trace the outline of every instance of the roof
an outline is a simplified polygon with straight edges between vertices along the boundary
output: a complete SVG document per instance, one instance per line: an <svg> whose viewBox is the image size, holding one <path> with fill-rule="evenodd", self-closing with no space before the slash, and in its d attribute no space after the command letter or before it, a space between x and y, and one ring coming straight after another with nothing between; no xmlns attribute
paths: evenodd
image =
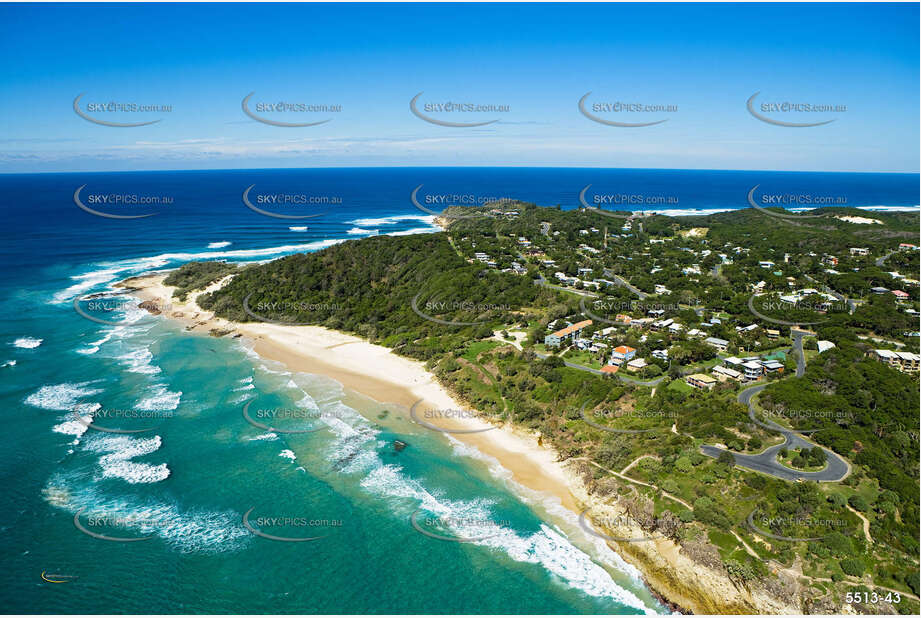
<svg viewBox="0 0 921 618"><path fill-rule="evenodd" d="M762 364L760 362L756 361L751 361L743 363L743 366L749 369L759 369L759 371L762 367Z"/></svg>
<svg viewBox="0 0 921 618"><path fill-rule="evenodd" d="M619 366L613 365L607 365L601 368L601 373L611 373L611 374L615 373L619 370Z"/></svg>
<svg viewBox="0 0 921 618"><path fill-rule="evenodd" d="M879 357L891 359L897 357L896 352L888 350L876 349L875 352Z"/></svg>
<svg viewBox="0 0 921 618"><path fill-rule="evenodd" d="M643 360L642 358L638 358L628 362L627 365L633 367L643 367L647 365L647 363L644 358Z"/></svg>
<svg viewBox="0 0 921 618"><path fill-rule="evenodd" d="M592 324L592 320L585 320L571 325L564 328L553 333L552 334L556 336L561 337L567 336L577 331L581 330L587 326Z"/></svg>
<svg viewBox="0 0 921 618"><path fill-rule="evenodd" d="M711 344L724 345L728 345L729 341L721 339L714 337L708 337L705 341L706 343Z"/></svg>
<svg viewBox="0 0 921 618"><path fill-rule="evenodd" d="M715 373L719 373L735 378L741 377L741 373L733 369L727 367L721 366L715 366L711 371Z"/></svg>
<svg viewBox="0 0 921 618"><path fill-rule="evenodd" d="M622 354L626 354L637 351L633 348L628 346L621 345L614 348L613 351Z"/></svg>
<svg viewBox="0 0 921 618"><path fill-rule="evenodd" d="M703 374L697 373L699 374L694 374L687 376L687 379L693 379L705 383L715 383L716 379L710 376Z"/></svg>

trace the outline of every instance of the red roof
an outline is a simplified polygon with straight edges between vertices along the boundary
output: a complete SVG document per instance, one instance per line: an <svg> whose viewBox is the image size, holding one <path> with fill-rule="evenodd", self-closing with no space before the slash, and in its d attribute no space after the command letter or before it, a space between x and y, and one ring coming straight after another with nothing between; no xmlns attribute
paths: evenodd
<svg viewBox="0 0 921 618"><path fill-rule="evenodd" d="M622 345L614 348L614 352L626 355L626 354L637 351L634 348L627 346Z"/></svg>

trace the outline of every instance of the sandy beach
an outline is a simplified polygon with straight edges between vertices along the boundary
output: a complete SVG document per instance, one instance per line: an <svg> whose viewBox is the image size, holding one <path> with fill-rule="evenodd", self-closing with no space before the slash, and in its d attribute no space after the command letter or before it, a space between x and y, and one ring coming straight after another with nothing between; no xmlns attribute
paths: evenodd
<svg viewBox="0 0 921 618"><path fill-rule="evenodd" d="M163 308L163 314L184 324L190 332L209 334L212 330L241 336L251 343L255 352L263 358L280 362L293 371L323 375L339 382L345 387L383 403L391 403L410 409L414 404L418 409L459 410L467 408L451 396L419 362L396 355L387 348L348 334L316 326L288 326L265 323L235 323L219 318L198 306L195 301L198 295L221 287L227 280L219 281L200 292L190 294L184 303L172 298L174 288L164 285L165 274L154 274L125 280L118 286L130 288L134 296ZM559 499L563 506L575 513L579 512L578 505L570 490L570 474L553 449L538 444L537 437L507 425L496 426L478 418L463 417L425 421L452 430L490 430L477 433L450 433L453 437L494 458L511 473L514 480L525 487Z"/></svg>

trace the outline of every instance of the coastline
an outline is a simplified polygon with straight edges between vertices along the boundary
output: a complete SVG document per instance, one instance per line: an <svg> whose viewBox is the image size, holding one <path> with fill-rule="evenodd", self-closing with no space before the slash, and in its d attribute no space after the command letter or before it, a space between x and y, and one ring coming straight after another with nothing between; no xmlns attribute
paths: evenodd
<svg viewBox="0 0 921 618"><path fill-rule="evenodd" d="M292 371L318 374L334 379L347 388L385 404L396 404L408 410L418 403L419 409L460 410L468 408L451 395L420 362L396 355L388 348L371 343L356 336L318 326L288 326L263 323L236 323L220 318L198 306L195 300L198 295L219 288L226 280L221 280L201 291L190 293L184 303L172 298L173 287L163 285L164 273L129 278L116 284L151 306L168 307L164 316L182 323L188 332L239 336L252 345L254 352L263 358L279 362ZM552 496L577 516L581 510L571 490L571 475L554 449L538 444L537 437L509 425L493 425L479 418L463 415L455 418L427 422L449 430L448 435L495 459L510 472L514 481L529 489Z"/></svg>
<svg viewBox="0 0 921 618"><path fill-rule="evenodd" d="M628 564L637 569L653 596L669 611L704 614L802 613L799 605L782 601L768 591L738 586L722 570L696 562L682 551L682 546L666 538L650 542L620 542L615 539L638 538L646 534L636 522L626 523L625 513L602 496L593 494L593 477L576 460L560 461L557 451L533 434L507 424L494 425L478 417L464 415L449 419L425 421L452 431L445 434L492 458L510 473L512 481L527 489L556 500L575 517L592 510L587 517L601 537L612 535L604 542ZM180 322L187 331L202 335L243 338L260 357L284 364L289 370L322 375L336 380L346 388L385 404L394 404L409 409L417 403L435 409L470 409L452 396L420 362L394 354L389 348L371 343L356 336L318 326L290 326L262 323L237 323L220 318L196 305L197 295L221 288L232 276L227 277L201 290L190 293L183 303L172 298L173 288L164 284L166 272L131 277L114 285L142 300L141 307L159 315ZM797 587L795 583L785 582L783 588ZM622 522L612 528L608 522Z"/></svg>

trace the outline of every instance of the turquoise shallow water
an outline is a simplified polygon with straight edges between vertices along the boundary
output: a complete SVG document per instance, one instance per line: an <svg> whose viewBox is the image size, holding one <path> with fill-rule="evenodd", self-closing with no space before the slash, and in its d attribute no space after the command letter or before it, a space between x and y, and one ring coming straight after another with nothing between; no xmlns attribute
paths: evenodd
<svg viewBox="0 0 921 618"><path fill-rule="evenodd" d="M77 612L600 612L633 613L655 605L631 572L608 553L606 572L599 549L573 529L558 528L541 504L518 494L489 471L489 462L440 436L410 425L405 411L344 392L338 384L323 377L293 374L256 357L238 342L191 335L164 321L110 329L110 340L88 348L77 343L107 336L62 320L39 347L23 350L17 366L7 368L3 396L18 412L11 441L7 435L4 483L14 509L4 528L3 607L10 611ZM269 433L245 421L241 408L252 398L251 419L263 410L313 410L314 416L289 422L283 428L321 428L308 434ZM147 409L150 419L96 417L93 422L110 429L153 429L135 434L118 434L88 429L72 420L75 405L80 415L94 410ZM418 533L409 522L417 508L422 527L440 535L467 537L486 529L490 537L473 543L446 542ZM326 536L311 542L280 542L251 534L241 518L251 508L250 522L262 532L285 537ZM77 512L85 530L118 538L151 537L135 543L97 539L77 529L72 519ZM44 583L41 572L76 577L67 584ZM397 437L410 445L400 453L392 445Z"/></svg>
<svg viewBox="0 0 921 618"><path fill-rule="evenodd" d="M293 374L254 355L241 341L188 334L178 325L131 308L104 315L119 325L99 324L77 315L71 304L76 296L110 290L113 282L152 269L174 267L189 259L267 259L297 250L312 250L336 240L324 233L290 240L301 232L280 227L226 229L206 243L177 236L161 247L145 233L121 225L96 238L81 237L72 226L46 225L35 219L27 231L5 240L6 266L0 279L0 407L7 430L0 435L0 481L7 509L0 537L0 605L6 613L641 613L662 610L633 570L557 505L512 484L497 464L442 435L409 423L407 411L370 400L322 376ZM246 421L242 409L249 400L253 416L260 410L300 410L306 415L277 424L282 429L317 430L300 434L270 433ZM394 232L431 229L431 219L421 213L391 220L375 211L376 223ZM248 512L250 526L260 533L292 539L319 536L314 542L284 542L255 534L242 520ZM445 541L419 532L409 521L415 512L418 526L434 535L477 540L467 543ZM260 246L236 240L253 234L263 239ZM88 428L79 419L121 433ZM399 453L393 445L396 438L409 445Z"/></svg>
<svg viewBox="0 0 921 618"><path fill-rule="evenodd" d="M602 177L614 188L628 181L649 191L665 186L686 192L681 207L743 207L745 191L756 182L790 183L791 176L777 173L604 170L406 170L284 170L182 173L16 175L0 177L5 224L0 233L0 410L6 431L0 432L0 484L7 514L0 521L0 607L6 612L81 613L635 613L662 611L634 571L558 506L511 484L497 465L441 435L410 424L405 410L367 400L320 376L293 375L252 355L239 341L189 335L178 326L135 310L117 312L118 326L100 324L79 316L70 305L76 296L107 291L119 279L197 259L262 260L370 234L432 231L432 218L409 205L411 189L423 182L444 191L524 197L545 204L575 205L579 188ZM254 181L278 191L313 191L344 196L344 208L302 227L256 214L240 205L240 190ZM175 195L176 207L153 218L125 222L95 218L73 206L73 190L86 182L99 190ZM800 174L793 179L822 193L844 185L865 204L916 204L918 175ZM318 429L312 433L270 435L242 417L247 400L253 409L305 410L306 418L289 419L282 429ZM247 512L254 531L287 538L324 537L313 542L284 542L256 535L242 521ZM409 522L414 513L424 532L457 538L484 537L469 543L448 542L419 532ZM89 533L113 537L149 539L131 542L103 540L78 529L73 518ZM98 426L137 433L114 433L85 428L90 415ZM394 449L395 438L409 444L401 453ZM148 418L124 418L126 409Z"/></svg>

